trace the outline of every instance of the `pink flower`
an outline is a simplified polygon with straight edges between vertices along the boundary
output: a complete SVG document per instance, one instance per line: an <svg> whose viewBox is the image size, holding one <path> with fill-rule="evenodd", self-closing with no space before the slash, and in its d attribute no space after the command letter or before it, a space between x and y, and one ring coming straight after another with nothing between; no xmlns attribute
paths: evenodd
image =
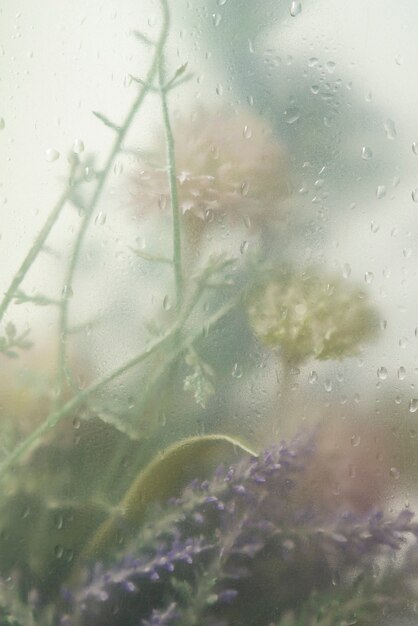
<svg viewBox="0 0 418 626"><path fill-rule="evenodd" d="M179 117L172 122L175 140L176 170L180 208L182 213L204 220L215 213L222 214L229 223L240 220L254 224L258 222L279 217L280 202L289 194L289 185L285 155L281 146L274 138L268 124L262 119L244 110L232 111L209 111L202 108L188 118ZM165 141L160 135L154 154L155 168L146 163L135 175L136 188L134 195L137 207L143 212L161 209L170 209L170 203L167 174Z"/></svg>

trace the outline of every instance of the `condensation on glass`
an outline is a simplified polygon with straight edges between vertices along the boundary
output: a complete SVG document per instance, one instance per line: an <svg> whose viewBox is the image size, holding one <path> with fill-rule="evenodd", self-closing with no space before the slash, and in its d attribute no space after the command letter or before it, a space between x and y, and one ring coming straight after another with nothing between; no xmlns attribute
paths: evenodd
<svg viewBox="0 0 418 626"><path fill-rule="evenodd" d="M418 9L412 0L396 4L388 0L274 0L142 0L60 3L4 0L0 10L2 99L0 107L1 188L0 263L0 624L16 626L255 626L408 625L417 622L417 473L418 365L417 272L418 151L415 23Z"/></svg>

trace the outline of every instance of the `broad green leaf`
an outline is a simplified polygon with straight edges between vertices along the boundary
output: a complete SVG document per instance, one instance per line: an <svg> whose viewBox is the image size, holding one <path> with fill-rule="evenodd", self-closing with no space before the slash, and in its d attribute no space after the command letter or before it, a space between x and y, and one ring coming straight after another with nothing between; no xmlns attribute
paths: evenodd
<svg viewBox="0 0 418 626"><path fill-rule="evenodd" d="M103 553L107 546L115 545L117 531L120 526L127 531L134 531L140 526L149 507L179 494L184 487L195 478L202 479L211 475L215 468L222 463L231 463L235 462L244 455L257 455L252 449L238 439L223 435L214 434L205 436L188 438L175 443L157 455L138 475L116 508L120 513L116 516L112 516L101 525L82 556L83 560L92 558Z"/></svg>

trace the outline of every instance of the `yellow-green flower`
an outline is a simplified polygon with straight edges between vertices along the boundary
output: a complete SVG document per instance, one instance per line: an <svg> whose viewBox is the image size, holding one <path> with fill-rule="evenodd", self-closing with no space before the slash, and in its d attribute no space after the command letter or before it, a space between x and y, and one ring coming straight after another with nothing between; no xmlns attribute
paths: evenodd
<svg viewBox="0 0 418 626"><path fill-rule="evenodd" d="M371 339L375 334L377 327L377 315L375 309L370 305L364 292L336 276L319 275L312 270L299 273L287 272L273 277L267 282L253 290L248 299L247 309L250 323L256 336L267 346L281 348L284 357L289 363L298 364L310 358L315 358L321 360L338 359L354 355L358 352L361 342Z"/></svg>

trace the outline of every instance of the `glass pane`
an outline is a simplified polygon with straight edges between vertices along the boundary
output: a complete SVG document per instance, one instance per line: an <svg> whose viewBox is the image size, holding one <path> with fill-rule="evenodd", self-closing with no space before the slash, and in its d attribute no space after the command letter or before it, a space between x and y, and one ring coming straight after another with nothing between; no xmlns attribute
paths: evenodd
<svg viewBox="0 0 418 626"><path fill-rule="evenodd" d="M416 581L417 435L417 264L415 223L418 199L415 59L417 6L410 0L396 4L388 0L283 0L144 0L58 3L2 0L0 147L2 159L0 250L0 626L291 626L396 625L415 623L418 604Z"/></svg>

